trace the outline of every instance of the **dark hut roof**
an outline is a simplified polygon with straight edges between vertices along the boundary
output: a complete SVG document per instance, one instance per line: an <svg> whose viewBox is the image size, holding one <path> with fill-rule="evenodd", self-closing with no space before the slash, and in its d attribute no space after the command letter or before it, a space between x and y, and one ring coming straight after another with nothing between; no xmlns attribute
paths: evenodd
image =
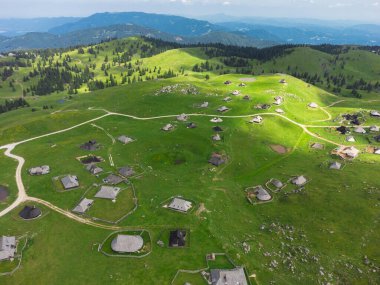
<svg viewBox="0 0 380 285"><path fill-rule="evenodd" d="M335 129L342 134L346 134L350 132L349 130L350 129L344 126L341 126Z"/></svg>
<svg viewBox="0 0 380 285"><path fill-rule="evenodd" d="M227 161L223 158L223 156L222 155L215 153L214 152L209 160L209 163L215 166L219 166Z"/></svg>
<svg viewBox="0 0 380 285"><path fill-rule="evenodd" d="M86 150L93 151L98 149L98 145L96 141L95 140L91 140L85 143L80 146L81 149Z"/></svg>
<svg viewBox="0 0 380 285"><path fill-rule="evenodd" d="M121 176L125 177L129 177L135 175L135 172L133 168L129 166L126 166L118 169L120 170L118 171Z"/></svg>
<svg viewBox="0 0 380 285"><path fill-rule="evenodd" d="M20 211L19 215L20 217L26 220L34 219L40 216L42 213L40 209L34 206L26 206Z"/></svg>
<svg viewBox="0 0 380 285"><path fill-rule="evenodd" d="M7 188L5 186L1 186L0 184L0 201L4 201L9 195Z"/></svg>
<svg viewBox="0 0 380 285"><path fill-rule="evenodd" d="M108 184L115 185L116 185L124 181L124 179L119 176L114 174L110 174L110 175L106 177L103 181Z"/></svg>
<svg viewBox="0 0 380 285"><path fill-rule="evenodd" d="M192 122L188 124L187 127L187 128L194 129L192 128L197 128L197 125L194 123Z"/></svg>
<svg viewBox="0 0 380 285"><path fill-rule="evenodd" d="M220 127L218 126L214 126L216 127L213 127L213 130L217 132L221 132L224 130Z"/></svg>
<svg viewBox="0 0 380 285"><path fill-rule="evenodd" d="M182 247L186 245L186 234L187 234L185 230L175 230L170 232L169 241L169 246L172 247Z"/></svg>

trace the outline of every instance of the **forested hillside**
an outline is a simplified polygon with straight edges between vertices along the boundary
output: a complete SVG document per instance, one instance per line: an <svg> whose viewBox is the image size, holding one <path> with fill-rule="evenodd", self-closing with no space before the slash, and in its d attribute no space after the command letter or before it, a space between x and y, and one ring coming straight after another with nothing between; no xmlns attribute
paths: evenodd
<svg viewBox="0 0 380 285"><path fill-rule="evenodd" d="M63 49L48 49L19 52L0 58L0 81L2 100L22 97L44 96L55 92L71 95L143 81L155 80L192 74L198 77L207 79L211 76L232 73L239 73L255 75L278 73L286 73L339 95L361 98L375 96L380 92L379 76L380 72L380 48L372 47L334 46L326 45L322 46L284 45L262 49L211 44L183 45L146 38L127 38L94 45Z"/></svg>

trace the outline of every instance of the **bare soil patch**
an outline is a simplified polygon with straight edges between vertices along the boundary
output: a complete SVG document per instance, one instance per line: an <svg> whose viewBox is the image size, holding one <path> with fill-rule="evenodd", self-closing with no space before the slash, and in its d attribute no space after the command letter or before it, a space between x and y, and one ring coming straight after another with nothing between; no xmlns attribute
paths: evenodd
<svg viewBox="0 0 380 285"><path fill-rule="evenodd" d="M284 146L280 145L272 145L274 144L270 145L270 148L274 151L280 154L285 154L291 151L291 148L288 148Z"/></svg>
<svg viewBox="0 0 380 285"><path fill-rule="evenodd" d="M195 214L196 216L200 216L202 213L206 211L207 213L208 211L205 207L204 203L201 203Z"/></svg>
<svg viewBox="0 0 380 285"><path fill-rule="evenodd" d="M239 80L243 82L255 82L256 80L256 78L248 77L244 78L240 78Z"/></svg>
<svg viewBox="0 0 380 285"><path fill-rule="evenodd" d="M9 193L7 187L0 185L0 202L5 201L9 195Z"/></svg>
<svg viewBox="0 0 380 285"><path fill-rule="evenodd" d="M372 154L376 151L376 148L372 146L368 146L366 149L366 152Z"/></svg>

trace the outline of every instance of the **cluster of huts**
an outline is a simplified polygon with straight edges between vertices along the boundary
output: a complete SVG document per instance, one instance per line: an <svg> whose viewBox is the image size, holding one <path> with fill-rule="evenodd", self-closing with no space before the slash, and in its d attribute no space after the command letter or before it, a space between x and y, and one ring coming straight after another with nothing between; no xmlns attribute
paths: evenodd
<svg viewBox="0 0 380 285"><path fill-rule="evenodd" d="M111 243L111 249L115 252L121 254L130 253L134 253L138 252L142 249L144 245L144 241L141 235L123 234L117 234ZM188 236L187 230L181 229L177 229L169 231L168 246L174 248L179 247L183 247L187 246ZM187 213L193 207L192 202L186 200L180 197L174 197L170 202L166 207L172 210L184 213Z"/></svg>
<svg viewBox="0 0 380 285"><path fill-rule="evenodd" d="M353 159L358 157L360 153L360 150L359 150L353 146L342 146L338 147L332 151L332 154L336 155L344 159Z"/></svg>
<svg viewBox="0 0 380 285"><path fill-rule="evenodd" d="M361 126L364 120L360 118L361 114L343 114L342 116L346 122L348 120L348 124L352 124L354 126L346 126L342 125L336 128L336 131L345 136L345 141L351 143L355 143L356 139L353 134L361 135L372 134L375 142L380 142L380 127L376 125L372 125L368 127ZM333 150L332 153L346 159L353 159L357 157L361 152L353 146L342 146ZM367 150L374 154L380 154L380 147L369 147ZM370 111L369 113L371 117L380 117L380 113L377 111ZM365 138L369 141L368 137Z"/></svg>
<svg viewBox="0 0 380 285"><path fill-rule="evenodd" d="M186 122L189 120L189 116L188 115L183 113L183 114L178 115L176 118L179 122ZM173 124L169 123L165 125L161 128L162 131L169 132L175 129L175 127ZM187 124L187 128L189 129L193 129L197 128L197 126L194 122L190 122ZM208 102L204 102L201 106L208 106Z"/></svg>
<svg viewBox="0 0 380 285"><path fill-rule="evenodd" d="M188 213L193 207L193 203L181 197L173 197L167 205L164 205L164 207L177 212L184 213ZM169 233L169 244L168 242L169 247L183 247L187 246L187 230L183 229L174 229L176 230L171 230Z"/></svg>
<svg viewBox="0 0 380 285"><path fill-rule="evenodd" d="M335 149L334 149L332 153L339 156L343 158L352 159L356 158L360 153L360 151L353 146L342 146ZM361 126L358 126L354 128L353 132L357 134L362 135L370 133L378 133L373 137L376 142L380 142L380 134L377 134L380 132L380 128L378 126L374 125L372 126L371 126L367 129ZM354 143L357 141L356 140L355 136L351 135L351 130L349 127L341 126L336 129L340 134L346 135L345 140L345 141L350 143ZM379 148L374 147L376 148L373 148L373 153L376 154L380 154L380 152Z"/></svg>
<svg viewBox="0 0 380 285"><path fill-rule="evenodd" d="M125 181L132 176L136 174L133 168L129 166L125 166L118 169L118 174L110 174L102 181L107 185L101 185L98 191L93 198L106 199L115 202L119 194L123 188L115 186ZM94 203L94 199L88 199L85 196L73 210L73 212L80 214L84 214Z"/></svg>
<svg viewBox="0 0 380 285"><path fill-rule="evenodd" d="M287 184L278 179L272 178L265 184L266 188L260 185L246 189L247 199L252 203L262 203L271 201L273 198L270 192L277 192L285 188ZM292 177L288 182L299 188L307 184L310 181L303 175L299 176Z"/></svg>
<svg viewBox="0 0 380 285"><path fill-rule="evenodd" d="M273 105L278 106L283 104L284 100L285 99L281 96L275 96L274 99ZM270 108L272 104L260 104L256 105L256 109L258 109L265 110ZM217 109L217 111L222 113L226 112L230 110L227 106L222 106ZM231 95L235 96L242 95L241 91L237 90L231 91ZM251 97L249 95L245 95L241 98L246 101L250 101ZM227 102L231 102L232 98L228 96L223 99L223 101ZM284 110L277 108L276 111L277 113L282 114L284 113ZM237 86L241 87L245 87L246 85L245 83L241 83ZM233 83L230 81L225 81L224 84L229 85ZM286 81L282 82L280 79L280 83L286 83Z"/></svg>

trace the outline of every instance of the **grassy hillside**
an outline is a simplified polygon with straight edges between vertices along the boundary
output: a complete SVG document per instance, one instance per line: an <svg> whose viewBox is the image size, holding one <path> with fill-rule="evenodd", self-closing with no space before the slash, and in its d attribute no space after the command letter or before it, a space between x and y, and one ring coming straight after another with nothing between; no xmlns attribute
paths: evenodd
<svg viewBox="0 0 380 285"><path fill-rule="evenodd" d="M332 46L308 47L293 47L289 46L277 47L260 50L219 45L207 47L177 48L177 45L158 41L138 38L128 38L82 48L75 48L67 50L55 50L37 51L26 54L20 53L16 57L5 57L0 59L0 66L3 66L0 80L1 98L8 99L17 98L21 96L46 95L56 92L68 95L116 86L130 84L140 81L153 80L171 77L184 76L197 72L199 78L209 75L218 75L228 73L264 74L283 73L290 74L309 83L323 88L335 94L347 97L353 97L376 98L380 90L380 83L378 79L380 72L380 56L375 52L354 47L338 47ZM13 72L8 72L11 67Z"/></svg>
<svg viewBox="0 0 380 285"><path fill-rule="evenodd" d="M207 51L210 55L215 54L219 55L218 58L225 63L231 61L231 55L235 53L236 57L232 62L238 72L242 72L254 74L277 73L286 73L328 90L333 93L347 97L368 98L379 95L380 89L380 83L379 79L380 71L380 57L377 49L370 50L362 49L358 47L330 46L325 46L307 47L303 46L301 47L284 47L284 52L282 55L264 59L258 58L253 59L248 56L244 56L243 50L236 49L231 51L221 49L217 52ZM227 53L229 56L222 56Z"/></svg>
<svg viewBox="0 0 380 285"><path fill-rule="evenodd" d="M12 68L12 75L0 79L1 93L1 99L9 99L22 96L24 90L24 96L45 95L56 92L68 95L75 93L84 93L94 89L101 89L112 86L129 84L147 80L153 80L181 75L192 70L194 65L204 62L207 57L198 48L178 49L165 50L170 49L170 45L157 46L153 43L136 38L123 39L84 48L75 49L64 52L44 52L28 55L24 55L20 58L8 57L1 59L6 70ZM54 77L51 72L59 69L60 75ZM89 86L96 81L101 82L101 86ZM217 60L212 60L215 65L224 66ZM67 76L72 77L67 80Z"/></svg>
<svg viewBox="0 0 380 285"><path fill-rule="evenodd" d="M111 73L119 83L128 70L135 70L129 77L142 77L136 81L89 92L87 82L69 93L68 89L43 96L32 95L32 90L25 95L31 106L0 114L0 146L65 129L112 112L107 116L66 131L26 142L17 146L12 152L25 158L22 177L28 195L44 200L65 211L71 211L84 196L91 198L106 175L126 165L133 166L140 175L130 179L131 184L122 186L135 189L137 200L128 191L115 202L95 200L94 208L87 214L109 220L129 212L136 200L139 208L115 226L127 230L146 229L151 235L151 253L142 259L109 257L97 251L98 247L113 231L80 223L39 204L44 216L33 221L24 222L17 216L21 206L0 219L0 235L29 235L29 242L24 252L20 269L11 276L0 276L0 284L52 283L57 284L182 284L186 282L197 285L207 284L200 274L181 273L173 280L178 270L199 270L207 267L205 255L213 252L225 253L238 265L245 266L252 284L379 284L380 252L378 246L379 226L379 186L377 175L380 157L367 151L367 147L380 148L374 137L380 133L353 134L357 141L351 144L362 152L356 160L342 160L330 154L339 144L347 144L344 135L338 134L333 127L341 124L342 114L361 112L367 126L380 124L380 120L369 116L369 110L380 110L380 104L374 91L362 99L341 97L289 75L279 74L250 75L244 74L222 74L237 69L226 65L224 56L209 57L203 48L169 49L165 47L151 47L140 39L129 39L100 44L95 55L77 49L49 56L44 66L64 63L75 69L93 64L94 80L106 81ZM19 67L3 84L0 95L5 100L38 83L38 77L23 81L33 67ZM0 184L9 187L10 197L0 205L3 210L18 195L14 178L16 163L2 154L0 158ZM245 190L256 185L264 185L273 177L287 184L281 191L267 190L273 199L267 203L249 203ZM315 53L312 67L319 72L321 66L334 56L305 47L275 60L286 66L288 56L305 68L301 58ZM160 246L158 241L168 242L168 232L174 229L187 229L190 236L187 248L176 249ZM162 207L171 197L179 195L194 202L194 208L189 214L182 214ZM98 165L105 170L99 177L91 175L77 158L89 154L100 156L105 160ZM80 187L72 191L62 191L54 179L67 174L78 175ZM27 168L45 164L51 166L51 173L44 176L29 176ZM223 154L228 162L215 168L207 162L213 152ZM119 64L113 51L123 46L131 60ZM89 140L96 140L100 145L98 150L89 152L78 147ZM303 174L309 182L300 188L290 184L289 179ZM120 134L136 138L135 142L125 145L115 140ZM216 125L222 127L221 141L216 142L211 139ZM44 57L41 53L31 64L36 68L44 65ZM230 268L230 264L222 258L210 266ZM334 161L342 162L343 170L330 170L329 165ZM248 123L255 114L263 117L262 125ZM180 113L190 114L188 122L180 122L175 118ZM169 123L174 126L174 130L165 133L160 128ZM316 142L323 144L323 150L311 149L310 145ZM369 52L350 50L350 57L358 56ZM217 125L209 120L220 115L224 121ZM156 79L170 70L177 76ZM279 106L272 105L278 95L285 101ZM104 71L101 67L107 56L110 67ZM216 110L225 105L231 110L222 114ZM189 122L195 122L197 129L186 128ZM256 107L267 103L271 108L264 110ZM310 102L318 103L318 108L308 108ZM353 70L365 72L353 62ZM203 72L192 71L197 63ZM205 100L209 103L208 108L199 107ZM230 94L237 89L242 93L236 96ZM144 68L149 70L145 75L138 75ZM284 111L283 116L276 112L277 107ZM8 85L14 80L15 91ZM0 262L0 272L6 269ZM285 78L286 84L278 83Z"/></svg>
<svg viewBox="0 0 380 285"><path fill-rule="evenodd" d="M364 154L357 160L347 163L343 171L328 170L328 162L335 159L328 154L336 146L325 142L325 151L311 151L309 144L318 140L303 132L301 128L280 117L265 114L263 125L252 125L247 122L251 118L224 118L222 142L216 143L211 140L213 124L209 122L210 117L191 115L190 120L199 126L195 129L188 129L173 117L142 121L113 115L95 122L114 138L124 133L138 140L130 145L114 144L105 132L89 124L64 133L25 143L16 148L15 153L26 158L25 170L36 165L49 164L53 172L47 176L33 177L24 172L23 177L29 195L46 200L63 209L71 210L88 188L102 179L89 174L75 158L87 154L78 145L90 139L96 139L103 147L93 153L106 159L100 165L107 173L125 165L136 165L144 171L143 177L132 180L137 192L138 210L119 224L123 227L148 229L153 238L153 252L142 260L105 257L96 251L97 245L107 237L110 231L97 229L71 221L47 208L42 208L46 216L28 224L16 218L17 210L0 220L4 234L31 234L33 238L24 255L22 268L13 277L1 277L4 284L18 284L37 280L41 283L52 282L56 284L79 283L101 284L105 282L140 284L169 284L179 269L200 269L205 267L204 255L211 252L226 252L237 264L246 266L249 274L257 274L257 284L266 284L274 281L278 284L315 284L322 282L361 284L375 284L379 281L377 273L371 270L378 267L379 254L376 241L379 231L372 226L378 222L377 198L379 194L374 165L380 162L376 155ZM276 95L284 96L285 100L281 108L285 111L286 117L305 124L326 125L333 124L322 109L309 110L307 104L313 101L322 106L328 106L340 98L287 75L287 85L277 83L283 76L258 76L244 88L236 86L246 75L213 76L209 81L190 76L157 81L142 82L123 87L116 87L75 96L51 110L42 110L33 113L26 109L6 113L2 122L2 144L70 126L104 113L87 108L104 108L110 111L144 117L185 113L216 114L216 108L226 104L231 110L225 116L246 115L265 112L253 108L257 103L271 103ZM244 190L248 187L266 183L272 177L286 182L291 176L304 174L310 181L300 193L294 192L294 186L289 185L278 193L271 192L274 200L267 204L252 205L247 201ZM155 245L158 240L167 238L163 233L177 227L190 229L191 241L189 248L174 250ZM185 216L160 207L164 201L177 194L196 202L196 209ZM78 174L81 185L80 189L65 193L55 191L51 178L68 173ZM347 98L347 102L326 109L336 115L354 105L370 111L375 105ZM215 169L206 162L213 151L224 153L230 158L225 166ZM32 101L32 109L61 99L60 93ZM179 279L203 285L199 275L180 275ZM237 88L243 93L225 104L222 99ZM270 145L282 145L290 149L287 154L273 152ZM159 129L167 123L175 124L175 130L165 134ZM180 83L180 88L168 93L156 92ZM185 95L181 90L192 84L197 92ZM207 100L211 106L203 110L195 106ZM16 129L8 124L16 117L21 118ZM249 244L252 250L244 253L242 242ZM363 265L364 254L373 265ZM285 264L283 252L292 253ZM250 101L242 100L244 93L252 96ZM115 166L111 166L107 158L111 153ZM46 275L37 273L36 268L50 272ZM234 83L228 87L222 83L229 79ZM51 254L38 254L48 247ZM13 173L14 167L9 165L6 172ZM274 259L281 265L270 267ZM324 134L333 140L342 138ZM365 149L358 139L357 147ZM201 204L206 210L197 212ZM77 263L78 254L83 262ZM13 195L16 191L10 182Z"/></svg>

